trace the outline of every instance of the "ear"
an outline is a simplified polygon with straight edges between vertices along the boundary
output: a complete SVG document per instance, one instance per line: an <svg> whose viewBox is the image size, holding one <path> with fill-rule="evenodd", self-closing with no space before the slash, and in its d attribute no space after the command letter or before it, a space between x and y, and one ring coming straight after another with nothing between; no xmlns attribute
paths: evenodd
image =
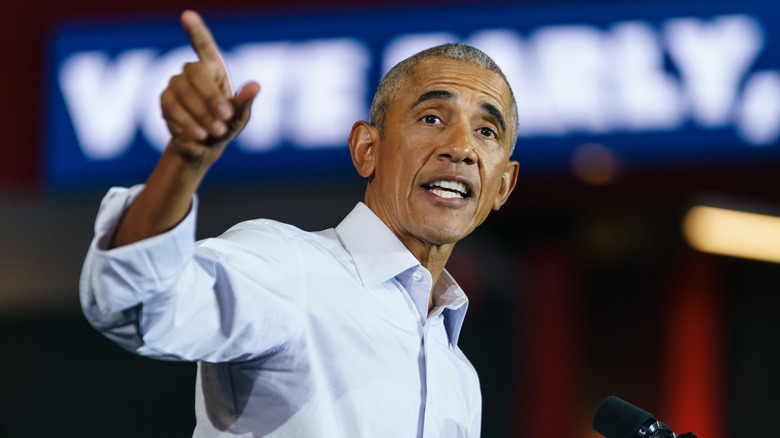
<svg viewBox="0 0 780 438"><path fill-rule="evenodd" d="M493 205L493 210L499 210L501 206L505 204L509 196L515 187L519 171L519 163L516 161L509 161L502 177L501 185L499 189Z"/></svg>
<svg viewBox="0 0 780 438"><path fill-rule="evenodd" d="M352 128L348 140L351 155L353 163L359 174L365 178L369 178L373 176L376 165L374 147L379 142L379 134L377 128L364 121L357 121Z"/></svg>

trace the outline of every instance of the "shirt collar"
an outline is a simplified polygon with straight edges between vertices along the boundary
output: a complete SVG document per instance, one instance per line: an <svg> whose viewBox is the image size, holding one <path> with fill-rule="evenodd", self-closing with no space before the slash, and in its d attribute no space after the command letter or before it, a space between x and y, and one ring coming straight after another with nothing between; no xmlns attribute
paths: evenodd
<svg viewBox="0 0 780 438"><path fill-rule="evenodd" d="M359 277L364 287L370 287L395 277L404 272L421 264L377 215L361 201L335 229L346 249L352 257ZM435 287L436 306L441 307L446 331L451 345L456 347L468 304L468 300L464 292L447 271L443 270Z"/></svg>
<svg viewBox="0 0 780 438"><path fill-rule="evenodd" d="M412 267L418 266L419 262L397 237L371 209L361 202L357 204L350 214L336 227L336 232L347 250L353 258L359 278L365 287L373 286L387 280Z"/></svg>
<svg viewBox="0 0 780 438"><path fill-rule="evenodd" d="M456 346L458 341L462 326L468 306L468 299L464 292L447 271L443 270L437 283L434 287L435 289L434 296L436 301L435 306L442 308L442 314L444 318L445 329L451 346Z"/></svg>

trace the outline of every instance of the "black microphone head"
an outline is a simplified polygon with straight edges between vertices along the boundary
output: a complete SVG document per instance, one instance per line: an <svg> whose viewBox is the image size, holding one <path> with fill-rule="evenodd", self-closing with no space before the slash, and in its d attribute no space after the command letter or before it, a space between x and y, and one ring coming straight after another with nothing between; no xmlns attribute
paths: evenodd
<svg viewBox="0 0 780 438"><path fill-rule="evenodd" d="M595 411L592 420L593 429L607 438L636 438L639 430L650 420L654 419L651 414L615 396L609 396L602 401Z"/></svg>

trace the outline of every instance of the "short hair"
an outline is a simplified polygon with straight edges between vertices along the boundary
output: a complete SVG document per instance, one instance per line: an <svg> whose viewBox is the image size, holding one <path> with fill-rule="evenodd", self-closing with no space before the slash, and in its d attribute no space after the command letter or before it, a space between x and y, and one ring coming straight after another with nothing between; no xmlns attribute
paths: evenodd
<svg viewBox="0 0 780 438"><path fill-rule="evenodd" d="M383 133L386 117L393 99L401 90L418 65L425 60L435 58L442 58L463 61L471 65L489 70L499 75L507 85L510 95L510 106L508 118L510 138L512 142L512 150L517 139L518 127L518 118L517 105L513 92L505 75L495 61L482 51L474 47L458 43L448 43L423 50L400 62L387 72L380 82L373 99L369 115L369 123L378 129L381 136Z"/></svg>

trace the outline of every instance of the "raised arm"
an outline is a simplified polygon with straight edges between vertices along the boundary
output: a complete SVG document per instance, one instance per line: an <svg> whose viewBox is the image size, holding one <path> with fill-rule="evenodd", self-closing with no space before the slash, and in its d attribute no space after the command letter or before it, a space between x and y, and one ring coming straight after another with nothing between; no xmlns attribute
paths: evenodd
<svg viewBox="0 0 780 438"><path fill-rule="evenodd" d="M190 208L192 197L210 166L219 158L225 147L244 127L249 118L251 104L261 88L256 82L249 82L233 93L218 47L210 31L200 16L195 11L185 11L181 17L182 26L187 33L199 60L185 65L181 74L173 77L161 96L161 107L171 135L171 139L142 191L127 210L116 231L112 246L123 246L164 232L176 226L187 214Z"/></svg>

